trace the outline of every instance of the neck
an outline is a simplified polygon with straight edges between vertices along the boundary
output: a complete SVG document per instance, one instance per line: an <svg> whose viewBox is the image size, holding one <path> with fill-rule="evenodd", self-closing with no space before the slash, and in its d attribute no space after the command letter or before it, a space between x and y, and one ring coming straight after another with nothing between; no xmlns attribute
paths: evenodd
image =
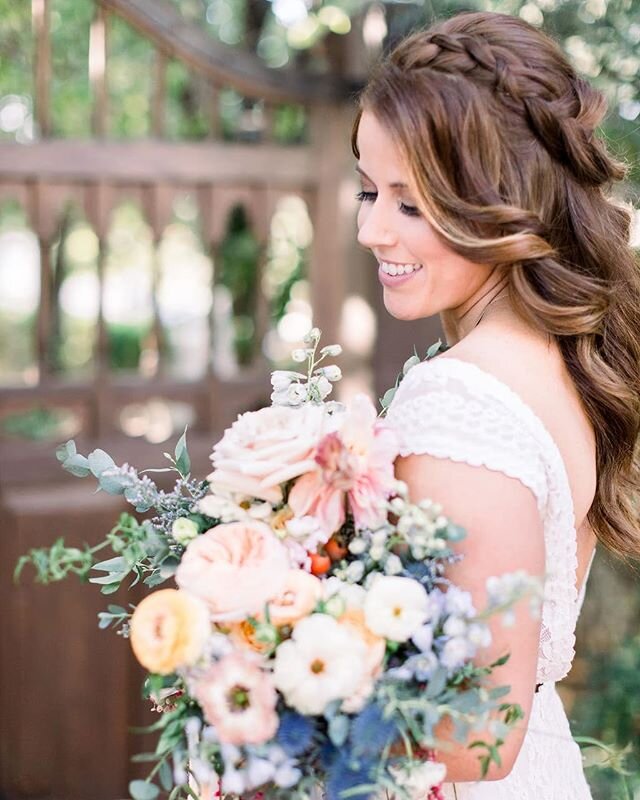
<svg viewBox="0 0 640 800"><path fill-rule="evenodd" d="M446 339L449 346L455 344L465 337L483 321L499 312L508 300L508 279L503 273L497 274L493 273L488 281L462 305L456 308L441 312L441 319Z"/></svg>

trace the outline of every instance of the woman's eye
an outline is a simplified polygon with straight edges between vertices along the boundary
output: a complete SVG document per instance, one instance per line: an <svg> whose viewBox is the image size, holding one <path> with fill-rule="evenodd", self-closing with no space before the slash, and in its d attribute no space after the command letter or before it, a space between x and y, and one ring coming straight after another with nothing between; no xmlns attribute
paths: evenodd
<svg viewBox="0 0 640 800"><path fill-rule="evenodd" d="M420 216L420 213L417 207L409 206L403 203L400 203L400 210L405 214L409 216Z"/></svg>
<svg viewBox="0 0 640 800"><path fill-rule="evenodd" d="M356 195L356 199L360 202L366 202L373 201L377 197L377 193L373 192L369 192L362 190Z"/></svg>
<svg viewBox="0 0 640 800"><path fill-rule="evenodd" d="M371 192L362 190L356 195L356 199L360 202L374 202L377 196L377 192ZM416 217L420 216L419 210L415 207L407 205L401 202L399 206L401 213L410 216Z"/></svg>

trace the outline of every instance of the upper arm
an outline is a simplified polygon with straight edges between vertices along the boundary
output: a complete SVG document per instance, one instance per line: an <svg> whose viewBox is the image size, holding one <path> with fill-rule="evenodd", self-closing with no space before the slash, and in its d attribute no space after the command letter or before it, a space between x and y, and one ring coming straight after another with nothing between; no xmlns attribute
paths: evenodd
<svg viewBox="0 0 640 800"><path fill-rule="evenodd" d="M498 471L425 454L399 457L396 463L396 476L406 482L413 502L427 497L442 505L443 514L466 529L467 537L454 546L455 551L463 555L463 559L447 567L445 575L455 584L471 593L476 609L480 611L487 605L486 578L524 569L529 575L544 576L545 555L543 526L535 495L523 483ZM508 652L511 656L504 666L498 668L491 680L498 685L508 685L512 689L502 702L518 703L526 714L518 730L510 733L501 751L504 775L508 773L520 749L533 698L541 620L533 617L525 599L514 606L515 625L504 627L500 614L488 620L492 635L492 644L477 654L475 663L487 664Z"/></svg>

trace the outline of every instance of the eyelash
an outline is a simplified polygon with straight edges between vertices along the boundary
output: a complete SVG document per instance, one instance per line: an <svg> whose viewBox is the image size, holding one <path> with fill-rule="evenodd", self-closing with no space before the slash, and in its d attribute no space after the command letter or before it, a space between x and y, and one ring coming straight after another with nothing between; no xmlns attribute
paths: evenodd
<svg viewBox="0 0 640 800"><path fill-rule="evenodd" d="M356 199L360 202L373 202L377 196L377 192L369 192L362 190L356 195ZM408 216L419 217L421 212L415 207L409 206L401 202L400 205L400 211Z"/></svg>

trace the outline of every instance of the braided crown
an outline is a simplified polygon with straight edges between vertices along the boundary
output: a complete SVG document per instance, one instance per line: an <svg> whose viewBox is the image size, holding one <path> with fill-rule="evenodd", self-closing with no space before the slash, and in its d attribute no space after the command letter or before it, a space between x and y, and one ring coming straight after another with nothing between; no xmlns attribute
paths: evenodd
<svg viewBox="0 0 640 800"><path fill-rule="evenodd" d="M565 60L565 69L552 73L527 64L515 49L504 44L489 43L483 36L462 32L427 32L415 33L403 41L390 56L391 62L402 71L414 72L431 70L452 75L462 75L492 91L510 110L523 116L532 132L552 157L570 169L580 181L596 185L623 177L624 171L608 157L601 143L594 135L595 128L606 112L606 101L603 95L578 76Z"/></svg>

